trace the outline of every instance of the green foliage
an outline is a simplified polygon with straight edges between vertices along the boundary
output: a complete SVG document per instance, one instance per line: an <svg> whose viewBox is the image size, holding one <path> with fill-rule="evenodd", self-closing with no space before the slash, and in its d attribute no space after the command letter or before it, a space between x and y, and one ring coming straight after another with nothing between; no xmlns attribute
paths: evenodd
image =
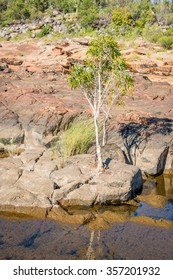
<svg viewBox="0 0 173 280"><path fill-rule="evenodd" d="M163 33L162 28L157 26L158 25L155 25L149 28L148 26L147 28L143 30L143 34L145 38L154 43L157 43L158 39L159 38L161 37Z"/></svg>
<svg viewBox="0 0 173 280"><path fill-rule="evenodd" d="M99 28L105 33L120 37L133 40L139 36L143 36L153 42L160 43L166 48L171 48L171 38L166 38L173 36L168 34L168 31L162 32L173 26L173 1L155 1L145 0L141 1L125 0L0 0L0 25L4 26L16 20L32 20L36 18L40 18L53 12L53 9L57 9L62 13L61 16L65 22L63 22L67 27L67 33L63 36L79 36L92 35L93 31L97 32L98 24L101 24L109 19L111 23L107 27ZM44 36L50 33L52 30L46 30L47 26L43 31L44 32L38 34L38 38ZM68 14L72 12L75 16L74 20L70 20L71 15ZM58 20L58 17L54 18Z"/></svg>
<svg viewBox="0 0 173 280"><path fill-rule="evenodd" d="M79 121L72 122L70 126L64 131L61 134L59 138L58 145L58 150L60 155L64 157L66 157L87 152L87 151L95 137L94 129L94 125L92 121L93 120L77 120Z"/></svg>
<svg viewBox="0 0 173 280"><path fill-rule="evenodd" d="M136 26L140 29L144 28L146 24L150 24L150 25L154 24L155 21L156 23L156 18L154 13L152 10L152 5L150 0L146 0L142 1L139 1L135 2L130 5L130 9L132 18L133 18L134 26Z"/></svg>
<svg viewBox="0 0 173 280"><path fill-rule="evenodd" d="M98 17L98 7L95 2L94 0L82 0L79 5L78 12L79 21L80 21L82 27L86 28L90 26L93 26L96 21L97 21Z"/></svg>
<svg viewBox="0 0 173 280"><path fill-rule="evenodd" d="M80 87L89 93L92 98L92 90L98 90L98 84L97 76L100 75L101 77L101 84L103 91L107 87L107 83L109 83L110 92L112 91L110 79L113 79L114 81L112 84L115 91L117 89L122 92L132 85L132 80L127 69L127 67L120 53L117 43L113 37L108 35L100 35L95 39L91 41L90 46L87 53L87 58L84 65L78 64L74 65L70 74L69 79L70 83L73 88Z"/></svg>
<svg viewBox="0 0 173 280"><path fill-rule="evenodd" d="M158 43L162 45L161 46L165 48L166 49L172 49L173 47L173 37L171 36L163 36L159 38Z"/></svg>
<svg viewBox="0 0 173 280"><path fill-rule="evenodd" d="M171 28L165 31L162 30L162 28L155 25L156 26L149 27L151 28L144 29L143 35L150 41L154 43L156 43L160 44L163 48L168 49L172 49L173 47L173 28Z"/></svg>
<svg viewBox="0 0 173 280"><path fill-rule="evenodd" d="M30 12L28 8L26 6L24 2L25 1L19 0L15 1L12 1L9 7L4 13L2 16L2 20L3 19L10 22L13 20L17 19L26 19L30 17Z"/></svg>
<svg viewBox="0 0 173 280"><path fill-rule="evenodd" d="M53 8L57 8L61 10L65 13L68 13L75 12L78 6L80 1L78 0L51 0L49 1L50 3L53 7Z"/></svg>
<svg viewBox="0 0 173 280"><path fill-rule="evenodd" d="M0 0L0 13L1 13L7 9L8 4L8 0Z"/></svg>
<svg viewBox="0 0 173 280"><path fill-rule="evenodd" d="M29 4L33 5L36 9L36 11L44 12L49 6L49 1L47 0L29 0L29 2L28 0Z"/></svg>
<svg viewBox="0 0 173 280"><path fill-rule="evenodd" d="M50 24L46 24L48 25L45 25L42 29L36 36L37 38L41 38L49 34L50 34L50 33L52 30L53 29L51 25Z"/></svg>
<svg viewBox="0 0 173 280"><path fill-rule="evenodd" d="M117 7L113 10L112 15L112 21L115 25L120 27L121 26L127 26L132 24L132 17L128 9L127 8L127 7Z"/></svg>

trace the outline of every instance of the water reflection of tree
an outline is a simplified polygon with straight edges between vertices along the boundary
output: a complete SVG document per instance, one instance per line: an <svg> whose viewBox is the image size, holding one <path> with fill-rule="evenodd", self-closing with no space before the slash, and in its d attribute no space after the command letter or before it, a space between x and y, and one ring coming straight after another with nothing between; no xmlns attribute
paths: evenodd
<svg viewBox="0 0 173 280"><path fill-rule="evenodd" d="M96 244L98 245L99 249L101 249L100 246L100 237L101 235L100 230L95 231L96 230L91 231L90 238L90 240L89 245L86 253L87 259L88 260L95 260L96 258L96 252L94 239L96 238L97 243Z"/></svg>

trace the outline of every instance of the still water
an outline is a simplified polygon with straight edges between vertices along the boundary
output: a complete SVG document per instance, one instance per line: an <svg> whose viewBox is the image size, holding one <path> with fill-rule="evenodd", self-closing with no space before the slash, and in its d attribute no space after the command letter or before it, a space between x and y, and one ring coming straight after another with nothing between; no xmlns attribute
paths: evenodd
<svg viewBox="0 0 173 280"><path fill-rule="evenodd" d="M72 259L116 259L121 260L125 259L129 260L138 259L151 259L155 260L160 259L173 259L173 205L172 178L166 178L166 186L163 182L163 178L160 178L156 188L152 188L152 194L156 195L160 195L168 198L167 203L161 207L157 207L142 201L136 206L125 205L119 206L109 206L87 211L94 211L96 219L89 224L77 225L64 223L49 219L28 219L15 216L17 215L4 216L1 212L0 225L0 259L60 259L65 260Z"/></svg>

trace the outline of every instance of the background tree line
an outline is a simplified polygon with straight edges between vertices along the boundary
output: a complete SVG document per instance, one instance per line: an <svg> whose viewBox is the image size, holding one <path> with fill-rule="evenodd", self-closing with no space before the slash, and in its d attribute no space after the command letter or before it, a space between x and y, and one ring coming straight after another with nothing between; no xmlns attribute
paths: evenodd
<svg viewBox="0 0 173 280"><path fill-rule="evenodd" d="M0 0L0 25L5 25L15 20L31 20L36 18L40 18L46 14L51 14L54 9L58 10L63 14L68 14L72 13L76 15L77 21L81 28L86 29L88 28L93 29L98 28L98 23L100 19L108 21L106 28L107 33L113 33L117 36L145 36L150 40L154 42L160 41L166 48L172 48L173 42L173 0Z"/></svg>

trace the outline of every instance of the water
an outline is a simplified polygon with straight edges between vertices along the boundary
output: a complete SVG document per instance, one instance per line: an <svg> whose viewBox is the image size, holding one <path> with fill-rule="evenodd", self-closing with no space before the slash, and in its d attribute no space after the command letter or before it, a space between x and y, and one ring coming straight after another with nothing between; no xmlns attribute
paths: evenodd
<svg viewBox="0 0 173 280"><path fill-rule="evenodd" d="M145 202L141 202L139 205L139 206L136 211L135 211L133 215L136 216L145 216L150 217L154 219L164 219L173 221L173 202L167 203L164 207L160 208L156 208L152 207L146 203Z"/></svg>
<svg viewBox="0 0 173 280"><path fill-rule="evenodd" d="M94 214L95 218L88 224L75 224L75 217L82 215L87 211L83 209L71 209L70 212L72 223L74 217L74 224L64 223L49 219L27 219L22 215L17 216L8 213L1 215L0 222L0 259L60 259L64 260L93 259L126 259L130 260L137 259L151 259L155 260L160 259L166 260L173 259L173 229L172 225L173 217L173 205L172 178L168 178L159 177L157 187L152 189L151 193L155 196L159 195L163 198L169 198L162 207L154 207L142 200L138 206L125 205L119 206L96 207L95 209L89 209L90 214ZM163 181L168 184L163 184Z"/></svg>

